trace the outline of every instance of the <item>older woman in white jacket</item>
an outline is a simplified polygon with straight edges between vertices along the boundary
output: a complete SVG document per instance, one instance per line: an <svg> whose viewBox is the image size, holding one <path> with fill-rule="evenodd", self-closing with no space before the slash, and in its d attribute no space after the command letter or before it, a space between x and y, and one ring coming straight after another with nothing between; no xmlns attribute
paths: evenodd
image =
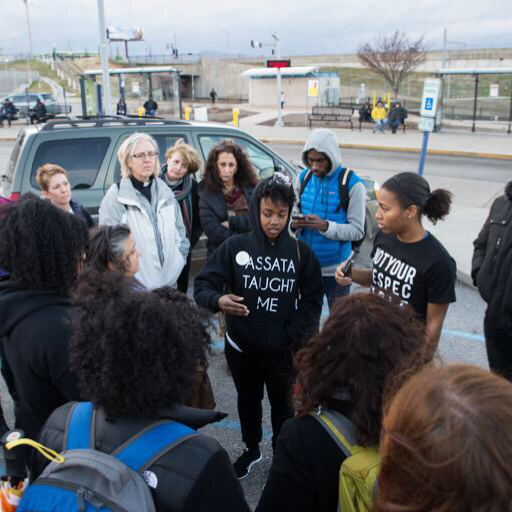
<svg viewBox="0 0 512 512"><path fill-rule="evenodd" d="M180 209L172 191L158 176L159 172L158 145L150 135L143 133L134 133L123 142L118 151L118 157L121 167L122 178L120 182L112 185L101 202L99 213L99 225L127 224L131 230L137 248L141 253L139 272L135 276L142 284L151 289L166 285L174 286L185 264L190 247Z"/></svg>

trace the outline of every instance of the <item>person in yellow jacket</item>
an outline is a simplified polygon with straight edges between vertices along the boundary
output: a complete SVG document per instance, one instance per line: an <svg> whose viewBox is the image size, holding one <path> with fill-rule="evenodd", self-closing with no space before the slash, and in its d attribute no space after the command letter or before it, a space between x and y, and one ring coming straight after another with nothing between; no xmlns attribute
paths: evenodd
<svg viewBox="0 0 512 512"><path fill-rule="evenodd" d="M373 131L374 134L378 130L384 133L384 129L387 124L387 112L381 101L378 101L376 106L372 109L372 118L375 122L376 125Z"/></svg>

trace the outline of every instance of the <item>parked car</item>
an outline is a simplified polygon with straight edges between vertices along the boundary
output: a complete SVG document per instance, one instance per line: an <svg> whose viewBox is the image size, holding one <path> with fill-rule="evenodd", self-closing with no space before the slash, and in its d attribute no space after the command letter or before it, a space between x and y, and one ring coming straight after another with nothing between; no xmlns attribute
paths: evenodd
<svg viewBox="0 0 512 512"><path fill-rule="evenodd" d="M9 98L14 104L18 112L18 116L21 118L26 118L28 110L32 110L35 106L38 100L40 100L45 104L48 116L52 117L59 114L67 114L71 113L71 106L62 104L56 101L55 97L49 93L34 93L30 92L28 95L28 109L27 106L27 95L23 93L9 95L0 99L0 103L2 103Z"/></svg>
<svg viewBox="0 0 512 512"><path fill-rule="evenodd" d="M300 170L267 146L243 130L221 124L166 120L112 117L97 119L56 119L41 125L27 126L20 131L9 160L7 169L2 178L2 195L15 199L25 192L40 193L35 177L38 167L48 162L60 165L68 171L74 198L81 202L93 216L97 216L100 203L109 187L120 179L120 168L117 158L117 152L122 142L135 131L147 132L154 137L159 147L160 163L165 163L165 150L180 138L196 148L204 164L211 148L223 140L230 139L244 148L260 178L271 176L275 171L287 173L295 179ZM365 178L367 193L367 214L368 236L373 237L377 230L374 216L377 206L373 180ZM203 168L196 177L201 180Z"/></svg>

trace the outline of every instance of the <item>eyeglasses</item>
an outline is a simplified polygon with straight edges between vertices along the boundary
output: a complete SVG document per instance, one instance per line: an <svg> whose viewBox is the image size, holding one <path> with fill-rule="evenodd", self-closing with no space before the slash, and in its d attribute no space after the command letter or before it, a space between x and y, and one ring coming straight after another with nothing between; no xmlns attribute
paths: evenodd
<svg viewBox="0 0 512 512"><path fill-rule="evenodd" d="M158 156L160 154L157 152L150 152L146 153L145 152L141 153L133 154L131 158L134 158L139 160L143 160L147 158L154 158Z"/></svg>

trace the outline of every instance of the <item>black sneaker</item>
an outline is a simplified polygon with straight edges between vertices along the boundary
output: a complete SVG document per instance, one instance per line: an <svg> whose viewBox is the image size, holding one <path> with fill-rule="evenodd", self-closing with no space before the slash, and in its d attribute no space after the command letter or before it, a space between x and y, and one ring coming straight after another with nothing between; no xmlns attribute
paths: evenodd
<svg viewBox="0 0 512 512"><path fill-rule="evenodd" d="M233 465L235 473L238 479L242 479L246 477L249 473L253 465L262 460L262 456L259 447L245 449L241 456L239 457Z"/></svg>

